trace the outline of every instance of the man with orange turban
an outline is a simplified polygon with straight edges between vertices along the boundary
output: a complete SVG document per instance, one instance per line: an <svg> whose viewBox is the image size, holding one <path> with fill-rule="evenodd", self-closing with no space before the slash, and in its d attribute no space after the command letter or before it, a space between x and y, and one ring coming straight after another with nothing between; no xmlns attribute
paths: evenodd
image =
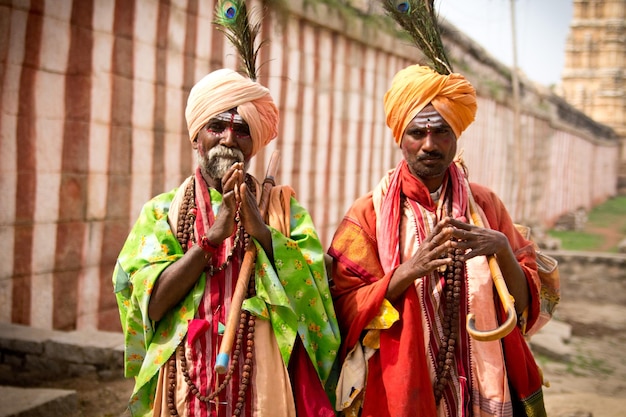
<svg viewBox="0 0 626 417"><path fill-rule="evenodd" d="M370 192L356 201L346 214L335 235L328 253L333 259L331 291L344 341L340 355L344 362L338 387L336 408L348 415L384 417L435 416L544 416L541 374L523 338L523 332L535 326L540 307L540 285L533 245L518 233L501 200L487 188L467 181L461 164L454 162L459 135L473 122L477 107L475 89L460 74L440 75L428 67L413 65L398 72L384 98L387 123L403 155L403 160ZM514 308L521 319L513 331L499 341L477 341L469 335L464 322L468 314L474 314L477 328L490 330L498 327L507 315L498 301L486 256L496 258L514 301ZM475 202L481 221L477 222L469 213Z"/></svg>
<svg viewBox="0 0 626 417"><path fill-rule="evenodd" d="M125 375L136 379L129 406L132 416L293 416L335 416L324 388L339 348L339 333L326 277L323 250L309 214L295 199L293 190L287 186L274 186L270 195L267 225L259 212L260 184L246 172L251 158L277 135L279 115L268 89L232 70L222 69L208 74L191 89L185 113L192 148L197 151L198 165L195 174L186 179L179 188L155 197L146 203L119 256L113 278L125 340ZM219 375L214 369L229 311L236 308L231 303L248 245L256 246L253 287L244 303L227 372Z"/></svg>

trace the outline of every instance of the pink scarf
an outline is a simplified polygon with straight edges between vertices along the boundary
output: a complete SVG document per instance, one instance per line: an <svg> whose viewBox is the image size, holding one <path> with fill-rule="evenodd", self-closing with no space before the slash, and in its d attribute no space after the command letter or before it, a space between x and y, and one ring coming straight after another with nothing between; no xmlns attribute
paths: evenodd
<svg viewBox="0 0 626 417"><path fill-rule="evenodd" d="M380 213L377 217L377 239L380 258L384 272L387 273L400 264L399 226L400 227L402 194L408 197L412 202L417 202L429 211L434 212L438 208L432 200L429 191L423 183L411 174L406 161L402 160L387 180L383 180L379 186L383 195L381 203ZM456 165L452 163L445 177L439 202L442 203L451 186L453 198L452 205L452 217L465 220L468 202L464 176L462 172ZM420 227L419 241L422 242L426 237L424 228ZM437 214L441 217L440 206ZM399 233L389 233L395 230Z"/></svg>

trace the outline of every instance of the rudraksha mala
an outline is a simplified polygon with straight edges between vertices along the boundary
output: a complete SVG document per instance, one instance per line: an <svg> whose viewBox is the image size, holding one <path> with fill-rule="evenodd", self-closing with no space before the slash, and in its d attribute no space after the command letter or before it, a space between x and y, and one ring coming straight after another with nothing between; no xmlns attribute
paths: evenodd
<svg viewBox="0 0 626 417"><path fill-rule="evenodd" d="M171 416L179 416L175 401L177 357L180 361L183 376L191 391L199 401L208 403L213 401L229 384L239 362L244 342L244 333L246 350L243 368L240 377L237 402L233 412L233 417L242 415L245 405L245 396L252 377L254 354L254 337L256 317L247 311L241 311L240 321L229 369L222 382L215 391L204 396L191 379L188 372L184 341L176 348L176 352L169 358L167 372L168 383L167 402ZM177 237L185 253L193 245L194 237L193 231L197 212L195 204L195 182L193 177L187 185L179 214L177 233ZM242 236L244 236L243 248L245 249L249 243L249 236L244 231L240 221L238 208L236 216L237 231L232 249L225 261L220 267L215 268L211 265L207 265L207 274L212 275L224 269L230 262L235 251L240 245ZM248 289L248 298L255 295L255 281L251 278ZM254 194L256 191L256 185L250 176L246 176L246 182Z"/></svg>
<svg viewBox="0 0 626 417"><path fill-rule="evenodd" d="M237 401L233 413L233 417L242 416L245 405L246 394L252 377L254 357L254 337L256 317L247 311L242 311L229 369L222 382L214 392L204 395L191 379L188 372L184 341L178 346L175 353L168 361L168 384L167 403L171 416L178 416L175 397L176 383L177 356L181 364L181 370L190 390L198 400L207 403L212 402L229 384L235 371L239 364L242 349L245 342L245 356L243 368L240 377ZM255 291L254 280L250 280L248 290L248 297L254 296Z"/></svg>
<svg viewBox="0 0 626 417"><path fill-rule="evenodd" d="M194 226L197 215L197 210L195 202L195 181L192 177L185 190L183 200L180 207L179 216L177 224L177 237L182 247L185 252L192 247L196 239L194 235ZM249 236L245 232L241 224L239 210L238 206L235 219L237 226L234 243L230 252L223 263L217 267L210 265L207 266L207 275L212 276L226 268L231 261L235 251L240 245L243 237L243 248L247 247L249 240ZM256 187L251 187L254 193ZM248 178L246 178L246 183L249 183Z"/></svg>
<svg viewBox="0 0 626 417"><path fill-rule="evenodd" d="M194 232L194 226L197 213L195 202L195 179L192 177L188 182L180 208L177 224L177 238L185 252L193 245L188 242L193 242Z"/></svg>
<svg viewBox="0 0 626 417"><path fill-rule="evenodd" d="M453 265L449 265L444 272L445 281L444 290L444 315L442 324L443 330L443 336L437 357L436 372L434 387L434 393L437 406L442 397L445 388L449 381L452 368L454 365L454 354L457 343L459 332L459 314L461 302L462 287L464 279L464 262L460 260L460 256L464 253L461 249L450 248L447 255L453 259Z"/></svg>
<svg viewBox="0 0 626 417"><path fill-rule="evenodd" d="M443 297L444 311L442 323L443 331L443 335L438 353L435 374L435 381L433 386L436 405L439 405L445 388L450 381L453 366L455 366L455 350L457 345L459 332L459 318L461 301L462 287L465 276L465 264L460 258L463 254L463 250L452 247L448 249L447 257L454 259L452 265L448 265L443 273L445 280L443 288ZM448 215L452 215L452 196L449 186L444 199ZM456 238L450 239L454 242Z"/></svg>

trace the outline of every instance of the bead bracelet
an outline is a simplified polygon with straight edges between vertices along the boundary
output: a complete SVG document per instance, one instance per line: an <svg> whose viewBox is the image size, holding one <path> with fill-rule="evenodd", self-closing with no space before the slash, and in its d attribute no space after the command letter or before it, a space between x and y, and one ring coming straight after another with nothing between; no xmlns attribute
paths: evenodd
<svg viewBox="0 0 626 417"><path fill-rule="evenodd" d="M216 245L211 242L206 235L204 235L199 239L198 243L198 247L199 245L205 253L213 255L219 249L219 245Z"/></svg>

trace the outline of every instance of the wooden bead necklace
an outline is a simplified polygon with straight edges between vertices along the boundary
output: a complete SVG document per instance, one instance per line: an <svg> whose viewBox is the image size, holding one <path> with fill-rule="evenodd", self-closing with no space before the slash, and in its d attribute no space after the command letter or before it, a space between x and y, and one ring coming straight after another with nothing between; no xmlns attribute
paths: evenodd
<svg viewBox="0 0 626 417"><path fill-rule="evenodd" d="M445 282L443 288L443 296L444 312L442 321L443 335L437 356L437 360L435 374L435 379L433 387L436 404L439 405L444 392L445 388L450 381L450 376L455 365L455 350L457 345L459 333L459 318L461 301L462 289L465 277L465 264L461 259L464 251L456 248L450 247L447 254L453 261L452 265L448 265L442 274L445 278ZM452 216L452 197L448 192L445 199L448 216ZM453 238L450 240L454 241L457 239Z"/></svg>
<svg viewBox="0 0 626 417"><path fill-rule="evenodd" d="M195 180L192 176L188 182L180 208L177 225L177 238L185 252L188 250L191 245L188 246L189 242L193 242L194 226L197 213L195 205Z"/></svg>
<svg viewBox="0 0 626 417"><path fill-rule="evenodd" d="M192 177L185 190L183 202L181 204L179 215L177 230L177 237L182 247L185 252L192 247L196 240L194 234L194 226L197 215L197 210L195 202L195 182ZM249 242L249 236L245 232L241 224L240 213L240 207L238 207L235 216L236 227L237 229L232 247L224 262L220 266L216 267L211 264L207 265L206 272L210 277L223 270L230 264L235 251L239 247L243 235L244 250Z"/></svg>
<svg viewBox="0 0 626 417"><path fill-rule="evenodd" d="M438 405L442 397L444 390L450 379L450 375L454 364L454 354L457 343L459 331L459 318L461 290L464 278L464 263L459 258L463 254L463 250L451 248L449 251L448 256L454 259L453 264L447 267L444 273L445 278L444 293L444 316L442 321L443 335L437 356L436 375L434 385L434 391L436 403Z"/></svg>
<svg viewBox="0 0 626 417"><path fill-rule="evenodd" d="M222 382L215 391L204 395L191 379L187 366L187 360L184 342L177 347L175 353L168 361L168 370L167 374L168 382L167 404L171 415L178 416L175 398L176 386L177 357L180 362L181 370L185 381L196 398L202 402L209 403L213 402L219 395L228 386L239 363L244 342L246 351L243 368L240 377L237 400L233 413L233 417L242 416L245 405L246 394L252 377L254 358L254 337L256 317L247 311L242 311L236 337L235 345L230 363L229 369ZM254 281L250 280L248 291L248 297L253 296L255 291Z"/></svg>
<svg viewBox="0 0 626 417"><path fill-rule="evenodd" d="M455 364L455 353L460 332L459 323L461 300L465 278L465 264L462 260L463 250L451 247L443 257L448 257L453 260L452 264L435 270L433 278L440 280L443 276L443 282L440 299L440 309L443 309L442 326L443 333L441 337L434 366L434 374L433 391L436 404L440 403L446 388L451 381L451 377ZM451 186L445 194L439 198L436 218L442 218L453 215L452 207ZM418 203L412 200L404 200L411 202L407 205L413 212L415 234L419 241L419 236L427 236L427 231L418 221L417 211L420 210Z"/></svg>
<svg viewBox="0 0 626 417"><path fill-rule="evenodd" d="M237 401L233 413L233 417L242 415L244 411L246 393L252 377L254 353L254 337L256 317L247 311L242 311L236 337L235 345L230 363L229 369L222 382L214 392L203 395L190 377L188 372L184 341L176 348L176 352L169 358L167 372L168 384L167 403L171 416L179 416L175 401L176 383L177 357L180 362L181 371L190 390L198 400L206 403L213 402L229 384L239 362L245 337L245 347L246 351L239 384ZM195 182L192 177L185 190L184 198L180 208L177 232L177 237L185 253L193 245L194 237L193 231L197 212L195 204ZM249 243L249 237L241 225L238 208L236 215L237 231L232 249L223 264L216 268L208 264L205 272L211 276L223 270L231 262L234 252L240 245L243 235L243 251ZM255 296L255 280L250 280L248 290L248 297ZM248 186L254 194L256 190L254 182ZM247 175L246 184L251 179Z"/></svg>

